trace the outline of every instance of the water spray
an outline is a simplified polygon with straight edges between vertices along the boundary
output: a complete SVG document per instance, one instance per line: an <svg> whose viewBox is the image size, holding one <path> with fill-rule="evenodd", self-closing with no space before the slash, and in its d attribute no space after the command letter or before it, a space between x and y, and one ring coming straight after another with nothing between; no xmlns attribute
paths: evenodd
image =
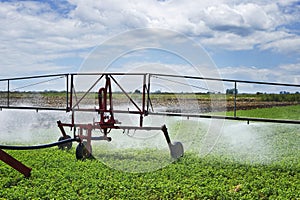
<svg viewBox="0 0 300 200"><path fill-rule="evenodd" d="M33 77L28 77L0 80L5 81L9 84L14 80L41 78L41 77L52 78L56 76L60 79L64 76L66 80L65 103L59 104L65 106L52 107L17 105L11 105L12 97L10 94L9 85L7 90L6 102L0 106L0 109L35 110L62 111L72 114L70 122L57 121L57 125L61 133L61 137L55 142L47 144L31 146L22 146L0 145L0 149L23 150L29 150L47 148L57 146L61 149L70 149L73 142L77 142L76 155L76 159L84 159L92 156L92 145L91 141L96 141L103 140L109 142L114 138L108 136L113 129L126 131L133 130L156 131L161 131L169 148L171 158L176 160L184 155L184 145L180 142L172 142L167 128L165 124L158 126L145 126L144 119L149 116L164 116L175 117L198 118L205 118L217 120L234 120L250 122L250 121L259 122L281 123L292 124L300 124L299 120L270 119L260 118L240 117L235 114L234 116L223 116L194 113L185 113L180 110L169 112L156 112L153 108L150 92L151 77L157 77L161 76L165 80L169 80L166 78L177 78L199 80L239 82L245 83L262 84L264 82L256 82L210 78L174 75L143 73L77 73L75 74L68 74L48 75ZM125 90L115 77L120 76L138 76L142 77L142 90L140 94L141 102L137 103ZM94 83L79 98L76 94L74 79L75 76L94 76L98 77ZM130 103L133 109L115 109L112 88L112 84L120 90ZM1 160L18 170L26 176L30 175L30 169L1 150ZM116 119L116 114L121 114L129 116L132 115L139 117L136 125L124 125ZM85 106L81 105L82 101L87 98L90 92L95 90L97 86L97 105L93 107ZM87 123L77 123L77 116L81 113L92 113L98 115L99 120L94 120ZM69 136L64 128L68 127L73 131L73 136ZM100 136L94 136L93 133L96 130L100 130ZM281 84L284 86L300 87L299 85ZM281 83L266 83L264 84L279 85ZM99 88L98 85L104 82L104 85Z"/></svg>

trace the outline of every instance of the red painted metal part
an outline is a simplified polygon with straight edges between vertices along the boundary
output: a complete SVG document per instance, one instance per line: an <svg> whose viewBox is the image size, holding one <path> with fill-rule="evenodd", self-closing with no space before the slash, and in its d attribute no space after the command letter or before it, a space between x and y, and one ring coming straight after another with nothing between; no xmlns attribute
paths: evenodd
<svg viewBox="0 0 300 200"><path fill-rule="evenodd" d="M106 140L110 142L111 138L107 136L111 129L132 130L161 130L164 134L171 151L172 157L176 157L183 155L183 149L181 144L172 144L166 126L158 127L143 127L143 116L152 115L191 117L236 120L250 121L293 124L300 124L300 120L291 120L269 119L238 117L235 114L234 117L226 116L212 116L199 114L171 113L154 112L150 98L150 77L173 77L227 82L234 82L236 87L236 83L243 83L260 84L297 87L300 88L300 85L279 83L260 82L236 80L198 77L160 74L128 73L77 73L75 74L58 74L38 76L24 77L8 79L0 79L0 82L7 81L7 100L6 106L0 104L0 110L5 109L32 109L37 111L40 110L51 110L72 112L71 123L63 123L60 121L57 122L59 128L65 139L67 136L64 127L74 128L74 141L81 142L86 139L87 143L87 148L91 150L91 140ZM10 81L39 78L47 78L49 77L66 77L66 108L58 107L54 108L50 107L20 106L10 105ZM143 75L142 101L142 105L140 108L120 85L113 76L131 75ZM100 76L90 89L85 93L83 97L73 105L73 97L77 98L75 92L74 77L78 75L98 75ZM113 82L126 95L136 110L114 110L113 108L111 83ZM99 108L79 108L79 103L104 76L106 79L105 86L99 89L98 94ZM28 177L30 176L31 168L27 167L1 149L0 150L0 160L1 160ZM100 117L100 121L89 124L75 124L75 111L92 112L98 112ZM114 113L140 115L139 126L118 126L119 122L114 117ZM92 131L96 129L101 130L104 136L96 137L92 137ZM75 135L76 128L79 128L79 134ZM152 107L152 112L148 110ZM146 84L146 80L148 80L147 85ZM50 147L48 144L46 148Z"/></svg>
<svg viewBox="0 0 300 200"><path fill-rule="evenodd" d="M108 131L109 128L113 128L114 127L116 122L114 118L113 109L112 98L111 81L109 76L107 74L106 76L106 80L105 87L99 89L98 96L99 105L100 121L93 124L97 126L99 126L103 131L104 137L107 137ZM89 142L90 144L91 132L89 127L88 130L88 138L87 143L88 141L88 146L90 145ZM108 107L109 104L109 109Z"/></svg>
<svg viewBox="0 0 300 200"><path fill-rule="evenodd" d="M102 140L111 141L111 137L107 136L112 129L131 130L161 130L164 134L169 147L172 158L180 158L183 154L183 145L179 142L172 144L165 124L161 127L147 127L143 126L143 118L148 115L148 111L144 109L146 109L146 100L147 102L147 108L148 110L149 96L149 88L147 88L146 83L147 75L143 73L142 103L141 107L136 103L111 74L103 74L87 91L75 104L76 105L72 106L72 102L70 101L70 111L72 111L72 119L71 123L62 123L59 121L57 122L63 136L65 135L64 127L74 128L74 138L78 138L80 141L80 143L86 142L85 146L88 151L92 154L91 141L94 140ZM135 107L136 111L115 110L113 109L112 86L112 81L119 88L132 104ZM79 108L79 104L81 101L104 76L105 78L105 85L98 90L98 108ZM98 112L100 120L92 123L84 124L74 123L75 111L92 112ZM120 122L114 118L114 113L135 114L140 116L139 125L133 126L119 126ZM103 135L98 137L92 136L92 131L96 129L101 131ZM73 87L73 83L71 83L71 92ZM76 135L76 129L80 132ZM146 98L146 92L148 95ZM71 95L70 100L72 99Z"/></svg>
<svg viewBox="0 0 300 200"><path fill-rule="evenodd" d="M58 126L64 138L68 137L67 136L67 135L63 127L63 125L61 121L59 121L61 120L57 121Z"/></svg>
<svg viewBox="0 0 300 200"><path fill-rule="evenodd" d="M24 175L26 177L30 177L31 173L31 171L32 169L26 166L19 161L14 158L10 155L4 151L0 149L0 159L7 164Z"/></svg>
<svg viewBox="0 0 300 200"><path fill-rule="evenodd" d="M143 127L143 118L146 113L145 109L146 105L146 95L147 91L146 80L146 76L144 73L143 79L142 102L142 107L140 108L134 101L126 92L117 81L111 74L105 74L99 78L98 81L103 77L105 77L105 85L98 90L98 108L89 109L87 108L75 108L78 103L78 101L73 108L72 107L72 93L73 83L71 83L71 87L70 92L71 95L70 100L70 108L74 109L76 111L98 112L100 120L92 123L86 124L75 124L74 119L74 111L72 114L72 119L71 123L63 123L58 120L58 126L63 136L67 135L63 127L78 128L78 134L73 136L80 138L81 142L86 139L88 150L91 146L91 140L95 139L100 140L104 140L111 141L111 138L107 136L111 129L132 130L162 130L162 127ZM127 97L137 110L138 111L127 111L115 110L113 109L112 88L112 81L116 84ZM140 115L140 119L139 126L119 126L119 122L114 117L114 113L135 114ZM101 130L104 136L96 137L92 136L92 130Z"/></svg>

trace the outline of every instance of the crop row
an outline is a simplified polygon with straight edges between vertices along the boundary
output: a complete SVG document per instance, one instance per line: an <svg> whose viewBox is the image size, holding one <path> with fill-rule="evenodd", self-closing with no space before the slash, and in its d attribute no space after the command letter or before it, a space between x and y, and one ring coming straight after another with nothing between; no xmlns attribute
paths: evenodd
<svg viewBox="0 0 300 200"><path fill-rule="evenodd" d="M180 159L154 171L139 173L129 173L107 164L114 163L129 167L148 165L149 159L140 155L153 155L149 163L166 159L146 149L126 153L126 149L109 154L105 154L92 160L77 161L74 155L75 151L74 147L69 151L61 151L56 148L30 151L7 151L26 165L33 168L31 178L26 178L3 163L0 163L0 198L9 199L300 199L300 146L298 126L256 124L251 126L236 134L224 133L219 139L214 149L207 155L196 154L195 148L199 144L195 144L194 150L190 150ZM250 129L255 132L253 136L245 135ZM191 128L186 133L193 129L189 120L186 126ZM199 135L190 135L191 139Z"/></svg>
<svg viewBox="0 0 300 200"><path fill-rule="evenodd" d="M211 157L199 158L192 154L188 154L180 160L160 170L149 173L135 174L122 172L109 168L97 160L75 161L73 157L73 152L61 152L55 149L46 151L34 152L23 152L22 155L27 164L31 164L34 169L31 177L26 179L5 166L1 165L1 186L0 197L10 199L97 199L120 199L127 199L131 198L138 199L172 199L176 198L195 199L223 199L227 198L246 199L264 199L268 198L279 199L295 199L300 198L300 185L299 168L290 166L254 165L239 164L229 159L222 157ZM30 153L38 157L33 160L27 160Z"/></svg>

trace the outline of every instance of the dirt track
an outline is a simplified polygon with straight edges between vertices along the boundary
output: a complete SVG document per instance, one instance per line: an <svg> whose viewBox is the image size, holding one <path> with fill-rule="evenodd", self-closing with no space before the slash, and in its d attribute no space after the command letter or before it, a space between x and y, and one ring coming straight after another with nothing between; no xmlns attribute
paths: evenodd
<svg viewBox="0 0 300 200"><path fill-rule="evenodd" d="M160 108L164 108L167 112L192 112L190 113L200 112L202 113L214 111L234 111L234 101L232 100L225 101L225 100L196 99L176 99L172 98L162 99L155 99L155 98L150 101L154 109ZM53 97L35 96L30 97L22 98L10 98L9 103L10 106L26 106L45 107L66 108L67 102L65 97ZM300 104L297 102L286 102L264 101L257 101L253 99L244 99L242 100L236 100L236 106L237 110L246 110L258 108L268 108L276 106L284 106ZM128 99L114 99L113 101L114 105L121 105L128 106L132 105ZM97 107L97 99L84 99L80 105L93 105ZM7 98L0 98L0 106L7 106ZM141 99L135 99L135 101L140 107L142 104ZM73 100L73 106L75 101Z"/></svg>
<svg viewBox="0 0 300 200"><path fill-rule="evenodd" d="M161 107L165 107L168 109L165 111L174 112L204 112L202 113L208 112L217 111L215 112L224 111L233 111L235 106L234 105L234 101L216 101L190 100L190 102L185 100L186 101L168 102L155 102L153 103L154 107L158 106ZM276 106L286 106L300 104L297 102L284 102L264 101L237 101L236 104L236 109L239 110L247 110L259 108L270 108Z"/></svg>

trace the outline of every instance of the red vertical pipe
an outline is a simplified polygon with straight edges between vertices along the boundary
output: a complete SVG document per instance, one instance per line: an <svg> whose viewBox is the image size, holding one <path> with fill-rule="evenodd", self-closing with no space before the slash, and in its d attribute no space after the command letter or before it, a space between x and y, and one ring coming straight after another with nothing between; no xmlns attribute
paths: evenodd
<svg viewBox="0 0 300 200"><path fill-rule="evenodd" d="M67 138L67 135L64 129L62 122L60 121L61 120L57 121L57 124L64 138ZM72 125L73 125L73 124L72 123Z"/></svg>
<svg viewBox="0 0 300 200"><path fill-rule="evenodd" d="M107 74L106 76L106 80L105 89L103 91L103 99L104 97L103 101L104 105L104 110L107 111L107 93L109 85L109 78Z"/></svg>

